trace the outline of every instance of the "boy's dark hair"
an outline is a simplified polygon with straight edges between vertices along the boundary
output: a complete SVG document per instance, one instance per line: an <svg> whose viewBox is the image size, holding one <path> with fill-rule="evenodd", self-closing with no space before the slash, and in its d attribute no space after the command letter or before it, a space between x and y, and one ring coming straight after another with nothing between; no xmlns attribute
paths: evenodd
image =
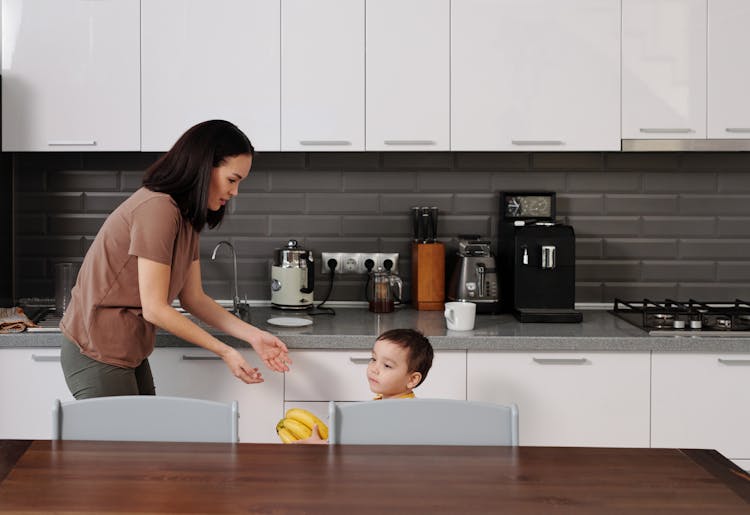
<svg viewBox="0 0 750 515"><path fill-rule="evenodd" d="M245 154L254 155L254 147L244 133L232 123L224 120L210 120L198 124L187 130L177 141L169 151L147 169L142 184L152 191L168 193L175 201L184 217L199 233L207 223L210 229L220 224L225 212L225 205L216 211L208 210L207 203L212 169L220 165L226 158Z"/></svg>
<svg viewBox="0 0 750 515"><path fill-rule="evenodd" d="M421 381L415 386L419 386L425 379L432 364L434 354L433 349L428 339L419 331L412 329L394 329L382 333L375 341L386 340L408 350L408 368L410 372L417 372L421 373Z"/></svg>

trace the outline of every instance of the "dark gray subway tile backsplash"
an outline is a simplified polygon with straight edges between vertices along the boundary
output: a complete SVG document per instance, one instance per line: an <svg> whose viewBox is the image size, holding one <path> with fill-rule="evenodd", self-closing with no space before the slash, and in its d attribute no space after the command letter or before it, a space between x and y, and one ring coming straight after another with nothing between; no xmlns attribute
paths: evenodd
<svg viewBox="0 0 750 515"><path fill-rule="evenodd" d="M498 225L497 191L546 190L557 191L558 220L572 224L577 234L577 302L611 302L615 296L629 299L675 297L699 297L711 300L750 297L750 153L561 153L423 152L287 153L259 152L251 172L219 230L203 232L201 245L202 267L206 292L218 298L229 298L233 260L225 248L211 261L211 250L221 239L231 240L237 251L241 294L251 299L270 299L270 268L275 250L292 238L314 251L317 263L315 298L320 302L329 288L328 276L321 273L320 251L392 251L400 253L400 273L410 287L410 206L434 205L440 208L439 236L453 252L457 234L476 233L496 241ZM14 263L15 298L53 297L53 265L60 261L80 262L106 216L140 184L143 172L159 153L13 153ZM334 285L331 300L364 300L364 276L341 276Z"/></svg>
<svg viewBox="0 0 750 515"><path fill-rule="evenodd" d="M0 307L12 306L13 300L13 247L12 243L13 225L13 176L11 172L12 158L10 154L2 153L0 157Z"/></svg>

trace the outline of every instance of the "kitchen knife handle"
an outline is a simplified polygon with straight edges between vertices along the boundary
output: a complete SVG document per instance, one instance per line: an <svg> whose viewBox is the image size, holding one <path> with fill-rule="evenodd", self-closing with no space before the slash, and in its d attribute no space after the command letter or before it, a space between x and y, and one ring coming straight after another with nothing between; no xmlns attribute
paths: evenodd
<svg viewBox="0 0 750 515"><path fill-rule="evenodd" d="M182 360L189 361L206 361L221 360L222 358L218 356L212 356L192 355L182 355Z"/></svg>
<svg viewBox="0 0 750 515"><path fill-rule="evenodd" d="M420 241L423 243L428 243L430 235L430 212L429 207L421 207L421 218Z"/></svg>
<svg viewBox="0 0 750 515"><path fill-rule="evenodd" d="M437 240L438 213L439 209L434 206L430 208L430 220L431 224L430 241L434 244Z"/></svg>
<svg viewBox="0 0 750 515"><path fill-rule="evenodd" d="M413 241L416 242L420 242L421 235L420 232L420 225L421 211L420 207L412 207L411 210L412 223Z"/></svg>

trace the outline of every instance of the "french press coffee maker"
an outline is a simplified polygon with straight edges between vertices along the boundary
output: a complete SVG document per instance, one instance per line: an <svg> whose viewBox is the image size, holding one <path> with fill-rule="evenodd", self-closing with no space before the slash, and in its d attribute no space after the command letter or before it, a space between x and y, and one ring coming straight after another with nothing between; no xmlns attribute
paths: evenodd
<svg viewBox="0 0 750 515"><path fill-rule="evenodd" d="M396 302L400 302L403 290L403 283L400 277L378 266L378 269L370 272L369 282L367 292L367 297L369 304L369 311L377 313L388 313L394 311Z"/></svg>

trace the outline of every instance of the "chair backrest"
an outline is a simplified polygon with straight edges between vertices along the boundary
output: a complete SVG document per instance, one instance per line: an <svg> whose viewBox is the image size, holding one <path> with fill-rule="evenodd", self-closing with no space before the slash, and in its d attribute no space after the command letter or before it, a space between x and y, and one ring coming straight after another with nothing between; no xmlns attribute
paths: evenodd
<svg viewBox="0 0 750 515"><path fill-rule="evenodd" d="M481 402L443 399L393 399L341 404L331 401L329 405L329 441L333 444L454 445L518 445L518 412L516 404L502 405Z"/></svg>
<svg viewBox="0 0 750 515"><path fill-rule="evenodd" d="M53 439L61 440L160 441L183 442L238 442L238 424L239 414L237 401L224 403L190 398L147 396L115 396L63 402L56 398L53 408Z"/></svg>

